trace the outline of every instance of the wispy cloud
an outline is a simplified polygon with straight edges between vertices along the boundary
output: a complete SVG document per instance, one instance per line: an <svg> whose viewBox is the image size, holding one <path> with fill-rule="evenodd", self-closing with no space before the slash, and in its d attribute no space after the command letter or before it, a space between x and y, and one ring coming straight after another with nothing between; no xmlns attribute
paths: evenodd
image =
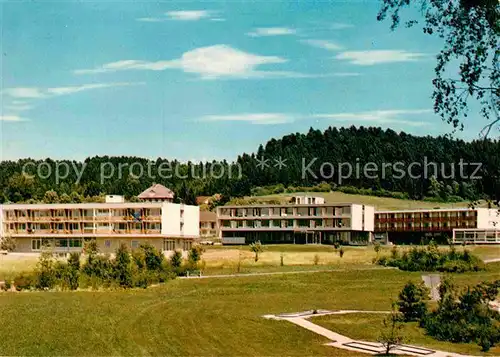
<svg viewBox="0 0 500 357"><path fill-rule="evenodd" d="M353 64L366 66L386 63L416 61L426 56L425 54L403 50L368 50L366 51L347 51L340 53L336 56L336 59L346 60Z"/></svg>
<svg viewBox="0 0 500 357"><path fill-rule="evenodd" d="M124 83L100 83L88 84L77 86L55 87L46 88L32 87L20 87L8 88L0 92L1 95L6 97L7 104L3 105L1 109L9 112L9 114L0 114L0 121L18 122L23 121L28 121L29 119L19 116L19 112L27 111L33 109L37 101L44 100L55 97L64 95L68 95L80 92L94 89L116 87L129 86L143 84L141 83Z"/></svg>
<svg viewBox="0 0 500 357"><path fill-rule="evenodd" d="M205 10L193 10L189 11L183 10L185 11L170 11L166 13L167 17L173 20L186 21L197 21L202 19L211 17L212 12Z"/></svg>
<svg viewBox="0 0 500 357"><path fill-rule="evenodd" d="M417 127L429 125L429 123L418 119L412 120L405 117L410 116L416 116L431 113L432 110L423 109L401 110L379 110L360 112L330 113L324 114L300 114L278 113L248 113L215 115L207 115L197 119L197 121L210 122L243 122L260 125L281 124L286 124L294 122L298 120L317 119L328 119L341 122L358 123L366 122L370 125L387 125L396 124Z"/></svg>
<svg viewBox="0 0 500 357"><path fill-rule="evenodd" d="M139 85L144 83L137 83L119 82L117 83L102 83L88 84L77 86L43 88L33 87L20 87L8 88L2 91L2 94L12 98L28 99L38 99L47 98L55 96L66 95L89 90L95 89Z"/></svg>
<svg viewBox="0 0 500 357"><path fill-rule="evenodd" d="M14 98L35 99L44 97L44 94L42 89L34 87L17 87L15 88L9 88L2 91L1 93L11 97Z"/></svg>
<svg viewBox="0 0 500 357"><path fill-rule="evenodd" d="M162 22L168 20L167 18L151 17L144 17L140 18L135 19L140 22Z"/></svg>
<svg viewBox="0 0 500 357"><path fill-rule="evenodd" d="M243 122L247 122L253 124L263 125L282 124L293 122L295 120L295 116L283 113L245 113L241 114L215 115L209 115L199 118L199 121L218 122L224 121Z"/></svg>
<svg viewBox="0 0 500 357"><path fill-rule="evenodd" d="M170 11L160 16L156 17L146 17L138 18L137 21L146 22L161 22L170 20L179 21L198 21L204 19L208 19L212 21L223 21L225 20L217 16L218 12L214 11L204 10L181 10L179 11Z"/></svg>
<svg viewBox="0 0 500 357"><path fill-rule="evenodd" d="M313 116L314 118L329 119L338 121L355 122L367 122L373 124L398 124L412 126L416 127L428 125L430 123L416 119L414 120L409 120L405 118L407 116L429 114L433 110L423 109L414 109L412 110L380 110L360 112L351 112L327 114L317 114Z"/></svg>
<svg viewBox="0 0 500 357"><path fill-rule="evenodd" d="M32 105L24 104L12 104L10 105L4 105L4 107L3 108L7 110L17 112L26 111L32 109L33 107Z"/></svg>
<svg viewBox="0 0 500 357"><path fill-rule="evenodd" d="M220 79L252 79L275 78L316 78L335 77L356 76L360 74L354 72L322 73L316 74L300 73L291 71L263 70L258 69L260 65L281 64L287 62L286 58L275 56L264 56L250 53L239 50L226 45L216 45L212 46L199 48L186 52L180 58L171 60L152 61L138 60L123 60L105 64L99 67L92 69L82 69L73 71L76 74L89 74L121 71L140 70L161 71L169 69L177 69L185 72L199 75L203 79L207 80Z"/></svg>
<svg viewBox="0 0 500 357"><path fill-rule="evenodd" d="M334 23L331 23L329 27L333 30L340 30L345 29L352 28L355 26L351 24L342 23L338 22Z"/></svg>
<svg viewBox="0 0 500 357"><path fill-rule="evenodd" d="M289 28L285 27L267 27L265 28L257 28L253 31L252 32L248 32L247 35L251 37L256 37L277 36L292 35L296 34L296 30L294 29Z"/></svg>
<svg viewBox="0 0 500 357"><path fill-rule="evenodd" d="M300 42L314 47L320 48L331 51L337 51L343 49L343 47L334 42L326 40L314 39L303 39L305 40L300 40Z"/></svg>
<svg viewBox="0 0 500 357"><path fill-rule="evenodd" d="M237 78L244 78L272 75L277 75L281 72L275 72L257 71L258 66L268 64L278 64L287 62L287 59L275 56L263 56L250 53L239 50L226 45L216 45L212 46L199 48L186 52L179 59L158 61L128 60L120 61L106 64L94 69L78 70L74 73L81 74L107 72L130 70L147 70L160 71L168 69L180 69L187 73L194 73L199 75L205 79L211 79L228 77Z"/></svg>
<svg viewBox="0 0 500 357"><path fill-rule="evenodd" d="M18 122L27 121L27 119L20 117L16 115L1 115L0 113L0 121L11 122Z"/></svg>

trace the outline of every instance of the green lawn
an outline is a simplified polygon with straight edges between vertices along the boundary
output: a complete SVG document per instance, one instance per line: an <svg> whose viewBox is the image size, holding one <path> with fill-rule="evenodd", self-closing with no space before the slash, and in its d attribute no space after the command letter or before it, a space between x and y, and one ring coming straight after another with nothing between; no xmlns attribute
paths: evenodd
<svg viewBox="0 0 500 357"><path fill-rule="evenodd" d="M100 292L48 292L0 293L0 314L2 321L0 332L0 355L42 355L46 356L67 355L173 355L301 356L322 355L341 356L359 356L359 354L324 346L326 339L286 322L262 319L261 315L316 309L349 309L388 310L390 302L409 279L420 280L420 273L408 273L395 270L347 270L341 272L206 279L179 279L162 286L143 290ZM462 282L491 276L491 272L464 275Z"/></svg>
<svg viewBox="0 0 500 357"><path fill-rule="evenodd" d="M312 322L331 330L355 339L370 341L376 341L379 336L384 316L377 314L350 314L346 315L335 315L316 317L311 319ZM500 355L500 346L496 346L487 353L482 353L480 347L474 343L466 344L462 343L458 344L448 342L438 341L425 334L425 330L418 327L418 323L408 323L403 326L402 334L405 338L404 343L428 347L450 352L454 352L464 354L492 356L496 356Z"/></svg>

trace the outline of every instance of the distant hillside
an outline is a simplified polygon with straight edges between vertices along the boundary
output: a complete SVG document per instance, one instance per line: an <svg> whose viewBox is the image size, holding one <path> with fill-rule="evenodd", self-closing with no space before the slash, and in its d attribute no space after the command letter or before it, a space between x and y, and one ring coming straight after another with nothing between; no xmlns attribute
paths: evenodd
<svg viewBox="0 0 500 357"><path fill-rule="evenodd" d="M258 201L266 201L264 202L276 201L287 202L288 198L294 195L308 195L324 197L326 203L354 203L374 206L376 210L410 209L447 208L456 208L467 207L470 203L469 201L465 201L453 203L442 203L403 199L369 196L364 195L348 194L340 192L308 192L306 193L282 194L254 197L256 196L246 197ZM486 202L481 202L476 206L481 207L486 207Z"/></svg>

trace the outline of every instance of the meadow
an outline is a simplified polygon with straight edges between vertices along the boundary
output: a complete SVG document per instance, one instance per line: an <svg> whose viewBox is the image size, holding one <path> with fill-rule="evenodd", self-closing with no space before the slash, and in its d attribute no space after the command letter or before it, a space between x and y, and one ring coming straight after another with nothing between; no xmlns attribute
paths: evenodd
<svg viewBox="0 0 500 357"><path fill-rule="evenodd" d="M99 292L33 292L0 294L0 315L3 323L0 332L0 355L237 355L245 356L322 355L350 356L354 354L322 345L328 341L283 321L272 321L261 318L263 314L289 312L313 309L364 309L388 310L391 297L395 296L408 279L419 280L419 274L405 273L395 270L363 271L352 270L342 272L202 279L178 279L161 286L142 290Z"/></svg>
<svg viewBox="0 0 500 357"><path fill-rule="evenodd" d="M337 191L333 191L331 192L320 192L298 193L295 194L289 193L261 196L257 196L247 197L262 200L267 200L271 199L284 200L295 195L310 195L324 198L326 203L349 203L369 205L374 206L376 210L391 210L414 209L456 208L466 208L470 205L470 201L455 202L453 203L437 202L418 200L411 200L363 195L353 194L348 194ZM478 207L486 207L486 202L482 201L478 203Z"/></svg>
<svg viewBox="0 0 500 357"><path fill-rule="evenodd" d="M261 315L317 309L389 310L391 302L408 280L420 281L420 273L409 273L393 269L361 270L356 264L342 271L229 278L179 279L152 288L121 291L36 292L0 293L0 314L2 321L0 332L0 355L42 355L46 356L109 355L175 355L302 356L316 355L331 356L359 356L359 354L324 346L326 339L284 321L265 320ZM458 275L456 280L460 285L495 279L500 271L500 263L488 264L488 271ZM380 328L379 321L372 321L367 328ZM213 248L205 253L221 251ZM267 253L274 253L271 248Z"/></svg>

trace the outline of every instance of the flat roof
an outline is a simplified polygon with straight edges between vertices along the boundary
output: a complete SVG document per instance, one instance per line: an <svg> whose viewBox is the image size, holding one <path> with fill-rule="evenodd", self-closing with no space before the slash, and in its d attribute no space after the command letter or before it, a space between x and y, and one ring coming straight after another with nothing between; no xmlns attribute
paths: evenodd
<svg viewBox="0 0 500 357"><path fill-rule="evenodd" d="M333 203L311 204L289 204L285 203L283 204L271 204L237 205L228 205L216 207L219 209L228 208L274 208L278 207L282 208L293 207L343 207L356 205L361 206L364 204L350 203ZM363 205L366 207L375 207L370 205Z"/></svg>
<svg viewBox="0 0 500 357"><path fill-rule="evenodd" d="M461 207L463 208L449 208L429 209L413 209L395 210L391 210L375 211L375 214L384 213L416 213L431 212L452 211L474 211L478 209L479 208L467 208Z"/></svg>

